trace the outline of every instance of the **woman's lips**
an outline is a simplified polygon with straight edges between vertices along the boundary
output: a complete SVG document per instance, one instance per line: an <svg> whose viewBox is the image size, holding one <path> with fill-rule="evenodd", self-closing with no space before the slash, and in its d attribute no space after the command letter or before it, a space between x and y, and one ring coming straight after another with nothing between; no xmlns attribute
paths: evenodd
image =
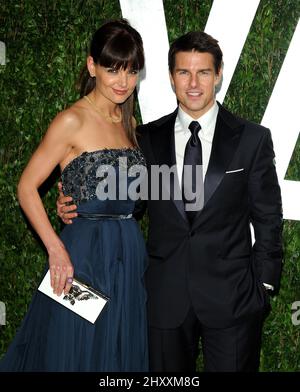
<svg viewBox="0 0 300 392"><path fill-rule="evenodd" d="M121 90L115 89L113 88L114 93L118 95L126 95L128 91L129 90Z"/></svg>

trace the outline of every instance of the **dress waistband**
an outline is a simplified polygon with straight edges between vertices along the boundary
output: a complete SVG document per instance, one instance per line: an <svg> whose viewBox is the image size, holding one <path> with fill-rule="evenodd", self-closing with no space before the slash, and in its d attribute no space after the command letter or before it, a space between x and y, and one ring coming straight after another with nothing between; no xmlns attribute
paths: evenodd
<svg viewBox="0 0 300 392"><path fill-rule="evenodd" d="M82 213L78 213L78 217L87 219L92 220L100 220L104 219L113 220L119 220L128 219L132 218L132 214L124 215L126 214L110 214L92 213L88 213L80 212Z"/></svg>

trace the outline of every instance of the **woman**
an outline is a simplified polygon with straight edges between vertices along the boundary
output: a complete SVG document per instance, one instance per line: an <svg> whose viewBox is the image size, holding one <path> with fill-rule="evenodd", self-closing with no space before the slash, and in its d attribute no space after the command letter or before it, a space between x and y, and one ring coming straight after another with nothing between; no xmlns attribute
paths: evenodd
<svg viewBox="0 0 300 392"><path fill-rule="evenodd" d="M99 167L110 166L114 168L118 178L120 170L120 158L126 159L128 167L144 163L143 157L137 148L135 133L135 122L132 116L133 106L133 95L138 79L138 72L144 67L144 58L142 40L138 32L124 20L106 22L93 36L87 63L87 76L83 75L81 90L83 97L68 109L58 114L51 124L45 136L30 160L21 177L18 187L18 196L21 206L46 247L49 255L49 266L53 291L58 295L67 294L72 286L73 276L109 296L109 300L94 325L38 291L35 295L21 327L0 365L1 371L146 371L148 367L147 339L145 301L146 297L143 282L143 275L146 265L146 254L143 239L137 223L131 216L135 203L128 196L125 200L98 200L97 187L104 179L98 175ZM79 204L78 217L73 225L66 226L59 237L52 228L38 193L39 186L46 180L57 164L61 167L64 193L69 195Z"/></svg>

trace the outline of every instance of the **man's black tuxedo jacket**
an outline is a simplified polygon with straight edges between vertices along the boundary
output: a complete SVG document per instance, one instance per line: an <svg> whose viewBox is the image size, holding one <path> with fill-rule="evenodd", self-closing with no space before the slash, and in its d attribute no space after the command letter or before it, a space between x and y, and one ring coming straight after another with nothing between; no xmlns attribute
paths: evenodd
<svg viewBox="0 0 300 392"><path fill-rule="evenodd" d="M205 202L203 209L198 213L191 226L186 218L182 201L168 200L148 200L149 229L147 246L149 255L149 266L146 273L146 284L148 296L148 314L150 325L160 328L175 328L182 323L190 306L193 307L199 319L204 325L214 328L225 328L269 307L269 299L263 282L273 285L277 289L279 285L282 259L282 211L280 190L275 169L273 147L269 129L234 116L219 104L219 109L208 168L205 178L204 188ZM149 171L152 165L172 165L176 164L174 137L174 128L177 111L156 121L138 127L138 143L145 156ZM252 246L249 223L252 223L255 231L256 243Z"/></svg>

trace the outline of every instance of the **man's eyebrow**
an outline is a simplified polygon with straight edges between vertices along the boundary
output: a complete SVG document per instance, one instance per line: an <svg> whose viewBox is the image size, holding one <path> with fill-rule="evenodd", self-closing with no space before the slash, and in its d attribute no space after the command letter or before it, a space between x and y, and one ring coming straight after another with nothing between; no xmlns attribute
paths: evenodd
<svg viewBox="0 0 300 392"><path fill-rule="evenodd" d="M198 69L197 72L209 71L213 71L213 68L200 68L202 69ZM176 73L178 71L185 71L190 72L190 70L186 68L175 68Z"/></svg>

